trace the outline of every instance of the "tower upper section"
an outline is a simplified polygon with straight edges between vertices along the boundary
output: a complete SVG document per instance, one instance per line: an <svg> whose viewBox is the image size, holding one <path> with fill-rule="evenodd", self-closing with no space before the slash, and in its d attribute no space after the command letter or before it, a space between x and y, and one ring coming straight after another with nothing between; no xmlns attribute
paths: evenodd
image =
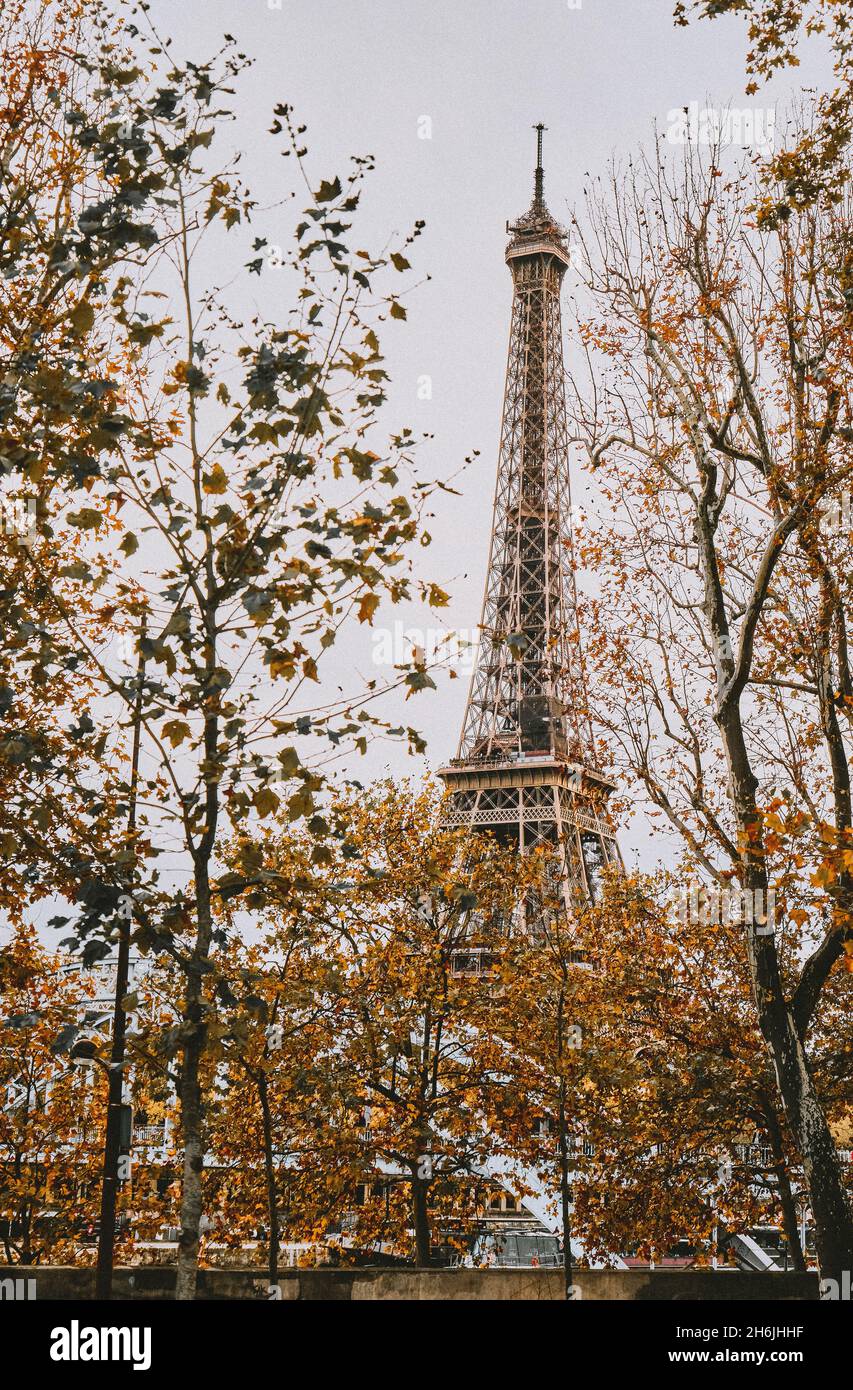
<svg viewBox="0 0 853 1390"><path fill-rule="evenodd" d="M543 133L546 127L540 123L535 128L537 132L537 164L535 175L533 200L528 211L513 223L507 223L507 230L511 238L506 251L506 259L514 275L525 274L524 262L529 258L546 257L553 258L560 268L558 274L560 279L570 262L567 232L553 217L544 201L544 170L542 162L542 149Z"/></svg>
<svg viewBox="0 0 853 1390"><path fill-rule="evenodd" d="M566 233L545 206L541 124L537 129L537 163L532 204L528 212L511 225L506 257L512 273L514 293L489 565L478 655L458 756L473 759L543 755L591 764L594 760L577 629L577 609L572 548L568 429L566 416L560 298L562 279L570 260Z"/></svg>
<svg viewBox="0 0 853 1390"><path fill-rule="evenodd" d="M567 234L545 205L541 124L537 128L537 160L533 200L528 212L507 227L510 238L506 254L513 281L512 311L488 571L477 655L457 758L439 772L450 794L446 824L486 831L526 852L538 846L558 849L564 903L568 913L596 898L605 866L619 863L618 849L603 806L613 785L597 766L580 644L571 515L569 452L561 320L561 284L570 260ZM536 920L539 909L529 901L524 910L526 921Z"/></svg>

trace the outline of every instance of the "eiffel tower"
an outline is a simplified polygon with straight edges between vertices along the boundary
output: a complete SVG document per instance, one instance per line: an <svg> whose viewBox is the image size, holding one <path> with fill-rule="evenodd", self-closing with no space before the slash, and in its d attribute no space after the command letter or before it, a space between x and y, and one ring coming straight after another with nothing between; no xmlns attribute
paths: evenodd
<svg viewBox="0 0 853 1390"><path fill-rule="evenodd" d="M605 804L614 785L597 766L578 632L560 299L562 279L570 260L567 235L544 204L543 125L539 125L533 202L528 212L507 228L510 238L505 256L513 279L513 303L488 572L477 655L456 759L438 771L450 795L445 824L488 832L526 852L539 845L554 846L560 895L570 915L597 899L605 866L621 862Z"/></svg>

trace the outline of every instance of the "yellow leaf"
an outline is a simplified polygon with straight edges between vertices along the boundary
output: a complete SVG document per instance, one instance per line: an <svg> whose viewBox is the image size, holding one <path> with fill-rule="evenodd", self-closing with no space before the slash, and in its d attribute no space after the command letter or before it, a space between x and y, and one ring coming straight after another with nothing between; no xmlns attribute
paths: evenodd
<svg viewBox="0 0 853 1390"><path fill-rule="evenodd" d="M168 738L173 748L178 746L182 743L184 739L190 736L191 730L188 724L179 720L173 720L166 723L163 727L163 735Z"/></svg>
<svg viewBox="0 0 853 1390"><path fill-rule="evenodd" d="M220 464L216 463L208 474L205 474L203 480L203 491L208 494L223 494L227 488L227 476L224 470Z"/></svg>
<svg viewBox="0 0 853 1390"><path fill-rule="evenodd" d="M379 604L379 596L374 593L368 593L361 598L358 608L358 618L360 623L368 622L372 622L373 616Z"/></svg>
<svg viewBox="0 0 853 1390"><path fill-rule="evenodd" d="M254 806L258 813L262 818L275 812L280 804L277 796L269 787L264 787L259 790L254 799Z"/></svg>

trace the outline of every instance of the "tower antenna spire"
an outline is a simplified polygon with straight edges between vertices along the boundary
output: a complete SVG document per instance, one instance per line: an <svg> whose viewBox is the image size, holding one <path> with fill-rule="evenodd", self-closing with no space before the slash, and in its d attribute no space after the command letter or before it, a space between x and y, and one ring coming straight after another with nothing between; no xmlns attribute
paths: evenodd
<svg viewBox="0 0 853 1390"><path fill-rule="evenodd" d="M543 135L547 127L540 122L533 127L537 133L537 163L535 173L535 202L538 206L543 203L544 187L543 146Z"/></svg>

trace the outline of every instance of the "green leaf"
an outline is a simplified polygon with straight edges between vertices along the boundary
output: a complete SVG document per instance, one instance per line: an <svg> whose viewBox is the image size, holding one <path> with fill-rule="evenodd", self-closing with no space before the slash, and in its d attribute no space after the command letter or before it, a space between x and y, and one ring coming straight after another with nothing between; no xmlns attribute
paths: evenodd
<svg viewBox="0 0 853 1390"><path fill-rule="evenodd" d="M435 683L429 675L424 671L413 671L406 676L405 683L408 687L406 698L407 699L414 693L426 688L436 689Z"/></svg>

